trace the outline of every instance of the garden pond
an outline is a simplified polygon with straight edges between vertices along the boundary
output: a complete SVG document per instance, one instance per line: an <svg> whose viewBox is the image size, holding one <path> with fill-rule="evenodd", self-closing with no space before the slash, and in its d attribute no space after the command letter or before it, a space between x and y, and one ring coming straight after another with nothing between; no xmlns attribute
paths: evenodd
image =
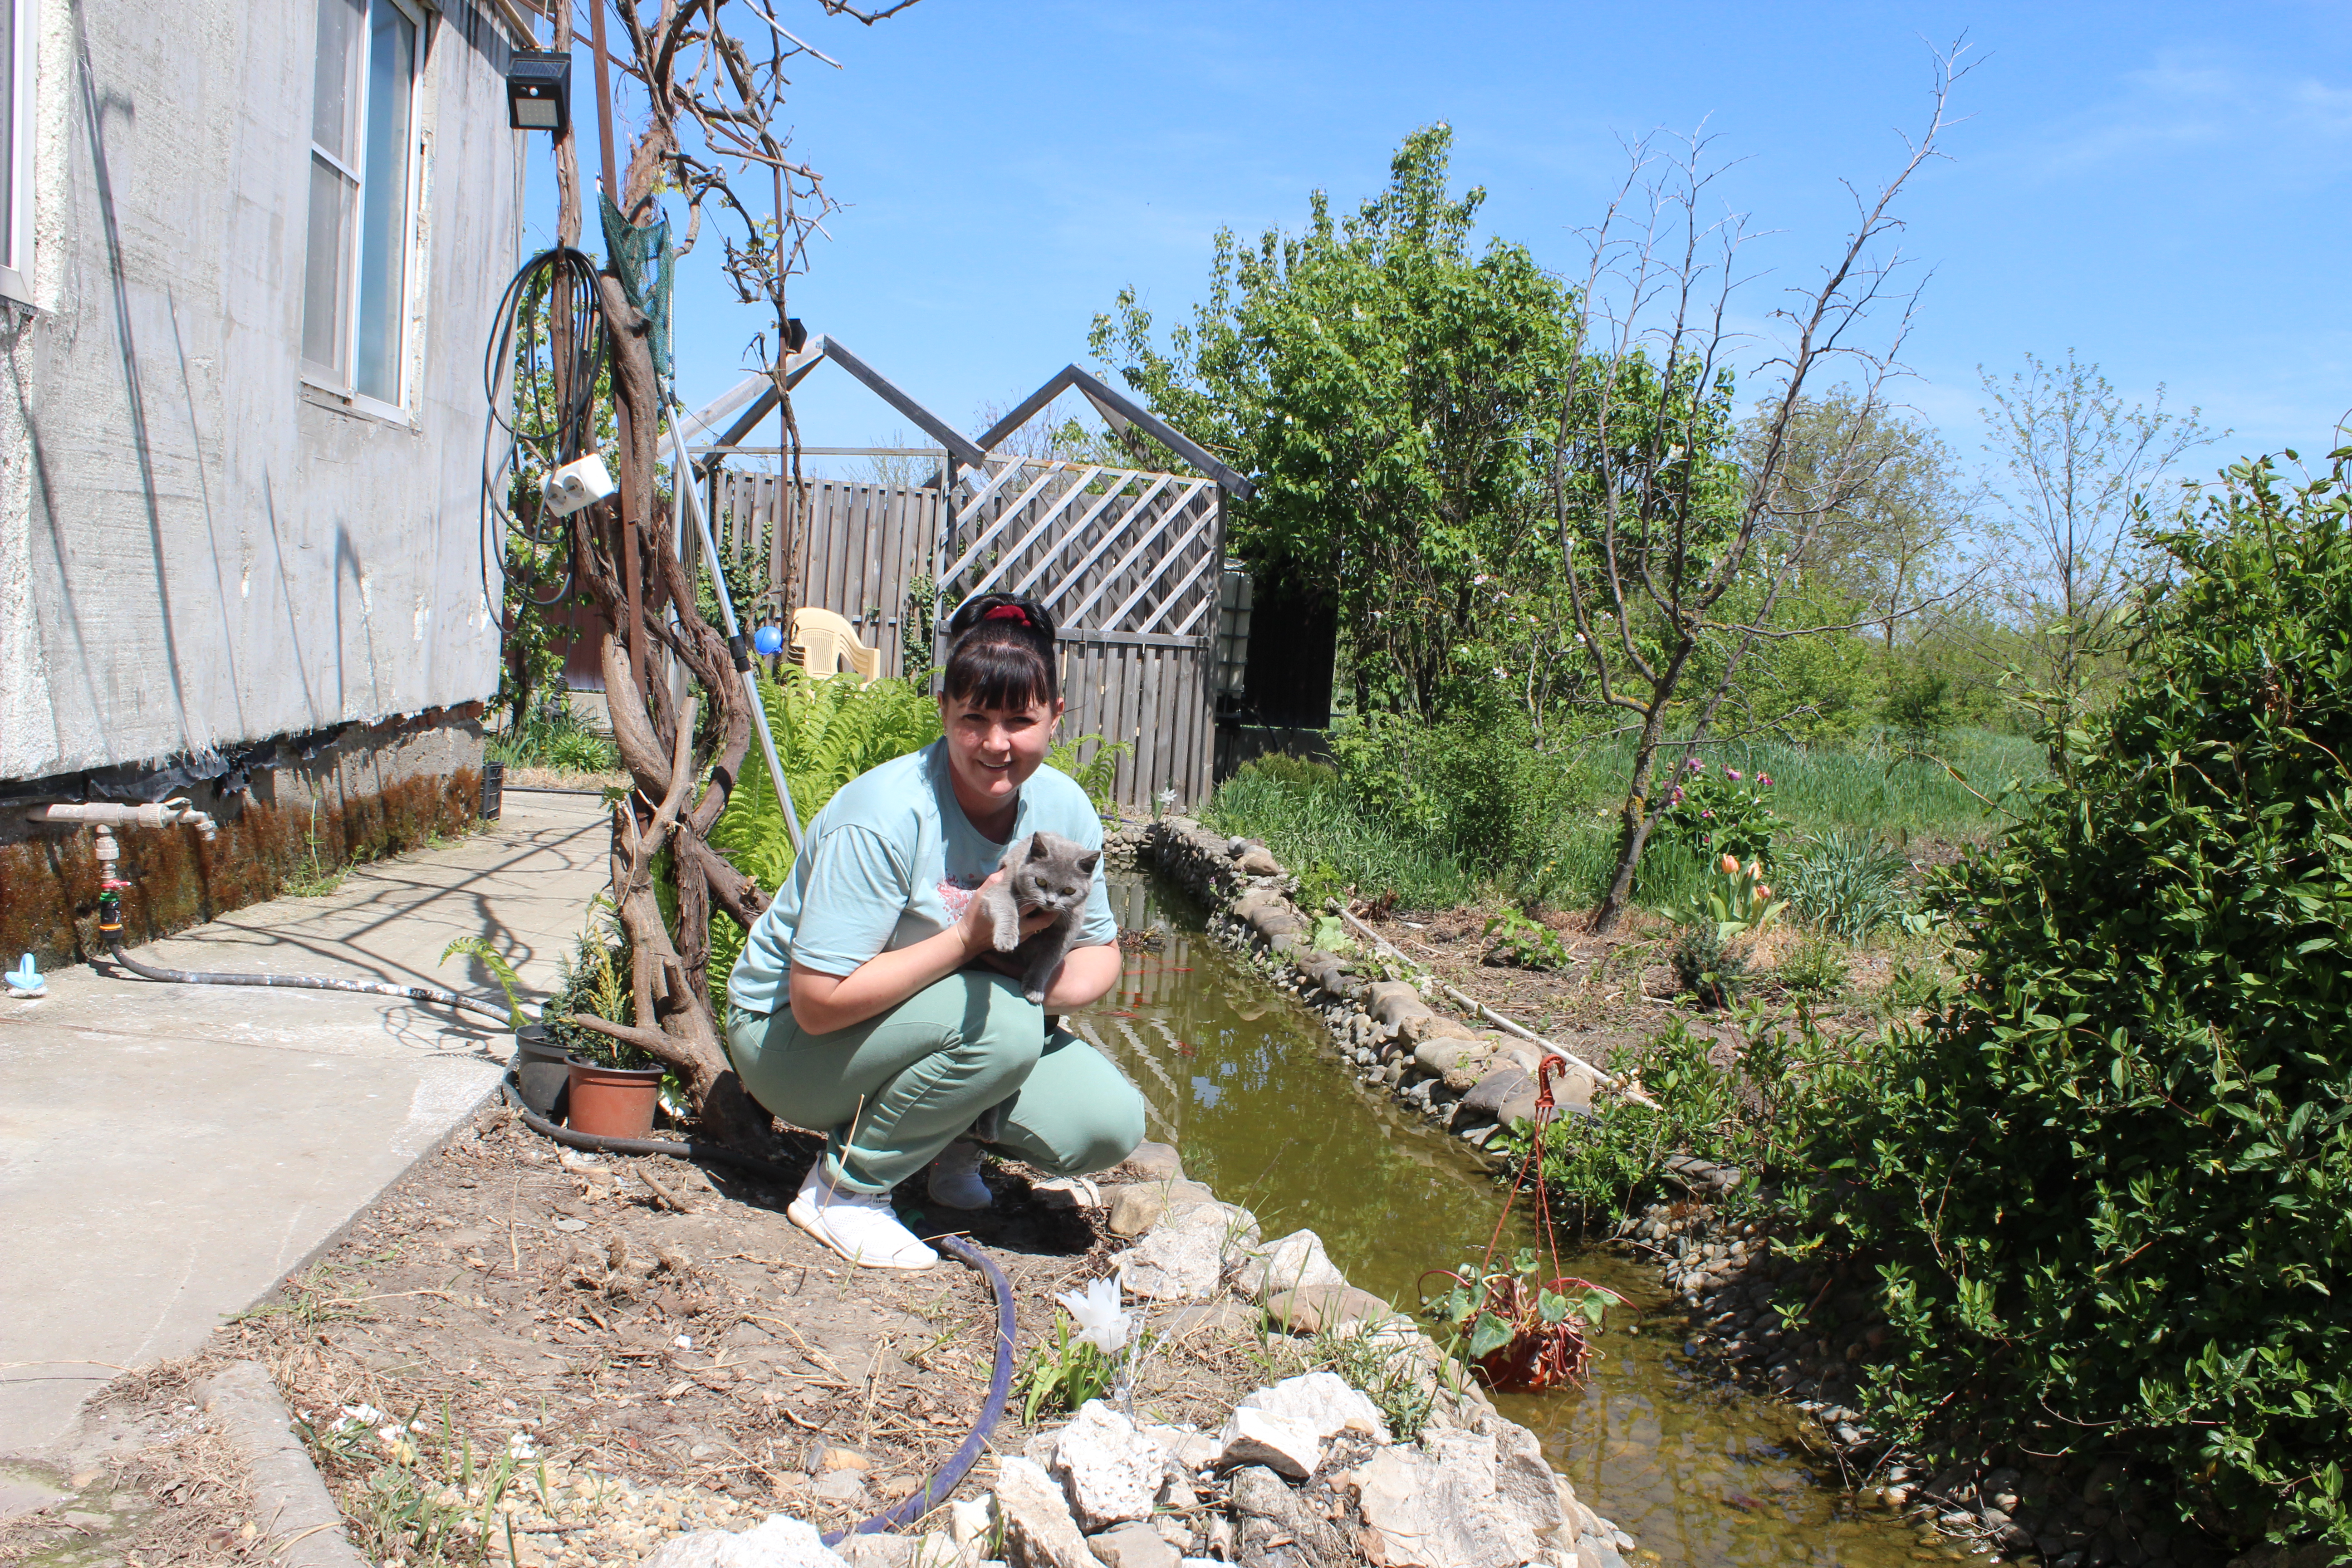
<svg viewBox="0 0 2352 1568"><path fill-rule="evenodd" d="M1144 877L1114 878L1110 892L1124 928L1161 933L1157 951L1129 952L1119 990L1074 1022L1118 1061L1149 1101L1150 1136L1179 1148L1188 1173L1256 1213L1269 1236L1309 1226L1353 1284L1411 1308L1423 1272L1474 1260L1495 1232L1505 1195L1475 1152L1376 1089L1359 1084L1313 1016L1203 933L1201 912L1175 891ZM1926 1540L1888 1513L1864 1509L1842 1489L1835 1461L1808 1447L1797 1412L1722 1384L1682 1353L1690 1318L1662 1287L1657 1270L1612 1250L1588 1247L1566 1257L1569 1270L1624 1295L1628 1305L1611 1310L1587 1387L1497 1399L1505 1414L1533 1430L1584 1501L1637 1540L1640 1563L1682 1565L1835 1564L1871 1568L1967 1558L1957 1545ZM1501 1244L1507 1249L1534 1243L1534 1225L1516 1207Z"/></svg>

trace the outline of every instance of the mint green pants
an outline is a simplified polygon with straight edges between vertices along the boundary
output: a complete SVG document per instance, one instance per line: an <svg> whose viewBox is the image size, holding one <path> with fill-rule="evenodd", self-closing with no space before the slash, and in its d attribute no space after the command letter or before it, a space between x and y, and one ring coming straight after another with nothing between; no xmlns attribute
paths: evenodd
<svg viewBox="0 0 2352 1568"><path fill-rule="evenodd" d="M727 1032L733 1064L751 1096L784 1121L828 1135L824 1179L858 1192L885 1193L920 1170L992 1108L1002 1108L991 1150L1062 1175L1097 1172L1118 1164L1142 1141L1143 1099L1115 1067L1090 1046L1063 1029L1047 1037L1043 1009L1024 998L1017 981L992 971L963 971L947 977L871 1020L825 1035L803 1031L786 1007L770 1015L730 1010Z"/></svg>

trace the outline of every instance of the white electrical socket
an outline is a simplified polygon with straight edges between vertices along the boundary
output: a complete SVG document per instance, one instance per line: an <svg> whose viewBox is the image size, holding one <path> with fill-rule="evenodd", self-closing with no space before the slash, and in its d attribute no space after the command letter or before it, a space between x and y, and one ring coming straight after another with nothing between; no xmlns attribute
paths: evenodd
<svg viewBox="0 0 2352 1568"><path fill-rule="evenodd" d="M614 493L616 486L600 456L591 453L549 473L541 489L545 510L557 516L566 516Z"/></svg>

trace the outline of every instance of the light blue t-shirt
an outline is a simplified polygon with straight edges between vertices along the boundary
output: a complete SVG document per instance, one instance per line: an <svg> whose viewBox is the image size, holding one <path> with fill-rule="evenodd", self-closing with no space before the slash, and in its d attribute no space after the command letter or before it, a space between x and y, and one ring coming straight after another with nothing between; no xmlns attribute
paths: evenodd
<svg viewBox="0 0 2352 1568"><path fill-rule="evenodd" d="M1049 831L1099 851L1103 839L1100 819L1079 784L1055 769L1042 766L1022 785L1011 837L1000 844L979 834L954 798L945 739L868 771L838 791L809 826L791 876L752 929L729 980L730 1006L767 1015L785 1004L792 963L830 975L846 975L877 954L922 942L961 920L973 892L1000 864L1008 844L1035 831ZM1118 933L1098 862L1082 918L1078 945L1115 942Z"/></svg>

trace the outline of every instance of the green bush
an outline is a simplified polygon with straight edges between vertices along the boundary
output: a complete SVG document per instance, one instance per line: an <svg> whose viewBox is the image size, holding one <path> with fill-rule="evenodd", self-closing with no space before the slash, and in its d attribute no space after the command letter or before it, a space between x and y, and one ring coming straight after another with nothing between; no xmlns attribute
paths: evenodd
<svg viewBox="0 0 2352 1568"><path fill-rule="evenodd" d="M1478 874L1541 867L1581 800L1564 759L1538 748L1523 715L1499 715L1430 725L1391 715L1376 715L1351 728L1333 731L1331 739L1340 789L1358 811L1396 831L1415 835Z"/></svg>
<svg viewBox="0 0 2352 1568"><path fill-rule="evenodd" d="M2199 521L2152 539L2170 557L2170 584L2144 609L2132 678L2097 723L2067 737L2070 775L2042 789L2001 843L1947 876L1939 891L1976 960L1959 1003L1923 1027L1893 1030L1879 1058L1808 1120L1811 1160L1832 1179L1804 1196L1811 1233L1876 1267L1884 1306L1906 1349L1872 1394L1882 1422L1937 1435L1958 1410L2036 1433L2030 1447L2123 1450L2165 1471L2184 1514L2235 1538L2352 1540L2341 1465L2352 1443L2352 496L2341 463L2328 477L2285 489L2267 463L2233 468Z"/></svg>
<svg viewBox="0 0 2352 1568"><path fill-rule="evenodd" d="M1770 867L1774 839L1790 826L1766 802L1773 784L1770 774L1735 767L1727 763L1713 769L1694 756L1683 764L1654 834L1689 848L1706 861L1727 852L1744 861L1759 860Z"/></svg>
<svg viewBox="0 0 2352 1568"><path fill-rule="evenodd" d="M1484 933L1494 940L1486 956L1488 962L1526 969L1549 971L1563 969L1570 964L1571 954L1557 932L1516 908L1507 906L1487 922Z"/></svg>
<svg viewBox="0 0 2352 1568"><path fill-rule="evenodd" d="M549 1041L576 1057L612 1068L639 1069L659 1065L652 1057L636 1047L564 1020L572 1015L586 1015L625 1026L635 1023L634 999L630 982L631 949L608 898L601 894L591 903L587 919L571 953L560 962L555 992L541 1007L541 1016Z"/></svg>
<svg viewBox="0 0 2352 1568"><path fill-rule="evenodd" d="M1737 1008L1724 1019L1736 1044L1718 1064L1716 1041L1691 1032L1681 1019L1640 1050L1622 1047L1610 1056L1611 1070L1636 1078L1650 1103L1612 1098L1596 1117L1559 1116L1546 1129L1541 1168L1549 1197L1562 1217L1572 1223L1622 1219L1636 1202L1658 1192L1666 1160L1680 1152L1739 1167L1748 1176L1733 1194L1743 1204L1760 1187L1758 1173L1783 1168L1796 1141L1795 1110L1821 1098L1814 1086L1842 1069L1842 1058L1803 1021L1791 1022L1751 1005ZM1532 1138L1531 1125L1521 1121L1495 1142L1515 1161L1526 1153Z"/></svg>
<svg viewBox="0 0 2352 1568"><path fill-rule="evenodd" d="M1701 921L1684 926L1668 959L1678 987L1702 1008L1719 1009L1727 1006L1746 989L1748 962L1743 950L1723 935L1717 921Z"/></svg>
<svg viewBox="0 0 2352 1568"><path fill-rule="evenodd" d="M488 744L488 753L511 767L539 766L576 773L617 773L621 765L617 748L609 738L591 731L584 718L572 707L567 691L560 691L541 700L523 723L494 736Z"/></svg>

